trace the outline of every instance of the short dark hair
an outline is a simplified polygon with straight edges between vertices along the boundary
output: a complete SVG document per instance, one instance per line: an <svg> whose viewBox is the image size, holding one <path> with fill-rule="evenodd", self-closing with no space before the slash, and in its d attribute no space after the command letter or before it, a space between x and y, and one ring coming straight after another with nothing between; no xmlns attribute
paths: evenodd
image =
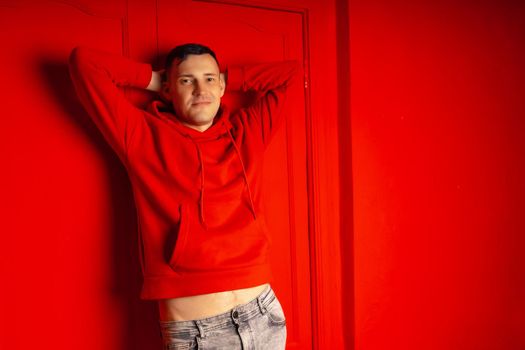
<svg viewBox="0 0 525 350"><path fill-rule="evenodd" d="M179 64L186 59L188 55L195 55L210 54L214 58L218 66L219 63L217 58L215 52L208 47L204 45L196 43L187 43L185 44L179 45L172 49L168 54L166 58L165 65L166 73L170 70L174 62L178 65Z"/></svg>

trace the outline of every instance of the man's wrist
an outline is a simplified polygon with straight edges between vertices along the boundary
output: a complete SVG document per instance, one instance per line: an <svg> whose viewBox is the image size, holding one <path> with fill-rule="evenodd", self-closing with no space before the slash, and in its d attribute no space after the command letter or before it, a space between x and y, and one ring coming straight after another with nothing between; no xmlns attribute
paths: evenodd
<svg viewBox="0 0 525 350"><path fill-rule="evenodd" d="M146 88L146 90L155 91L153 92L158 92L161 90L162 82L162 72L164 71L152 71L151 79L149 84Z"/></svg>

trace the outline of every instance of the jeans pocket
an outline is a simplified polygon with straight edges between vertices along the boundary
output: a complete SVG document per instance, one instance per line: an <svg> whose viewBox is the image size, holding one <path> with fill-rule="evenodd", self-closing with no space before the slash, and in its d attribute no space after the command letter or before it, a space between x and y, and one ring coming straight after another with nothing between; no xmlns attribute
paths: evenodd
<svg viewBox="0 0 525 350"><path fill-rule="evenodd" d="M267 316L269 321L272 325L279 326L284 326L286 323L286 319L283 308L277 298L276 296L268 305L266 308L267 309L266 316Z"/></svg>

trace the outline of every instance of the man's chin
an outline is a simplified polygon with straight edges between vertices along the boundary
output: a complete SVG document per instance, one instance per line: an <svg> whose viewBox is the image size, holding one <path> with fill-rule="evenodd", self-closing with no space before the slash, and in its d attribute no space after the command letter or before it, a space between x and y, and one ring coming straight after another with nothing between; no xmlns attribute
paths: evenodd
<svg viewBox="0 0 525 350"><path fill-rule="evenodd" d="M200 113L196 114L190 115L187 117L188 121L191 121L196 124L205 124L209 123L214 120L215 115L213 116L209 113Z"/></svg>
<svg viewBox="0 0 525 350"><path fill-rule="evenodd" d="M213 122L214 118L212 117L206 117L204 118L196 118L191 120L194 124L199 125L206 125Z"/></svg>

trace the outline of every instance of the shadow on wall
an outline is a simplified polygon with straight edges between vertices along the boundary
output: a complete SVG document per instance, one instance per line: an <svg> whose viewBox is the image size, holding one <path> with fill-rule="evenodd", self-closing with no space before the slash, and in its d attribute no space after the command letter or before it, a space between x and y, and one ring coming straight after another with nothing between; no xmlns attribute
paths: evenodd
<svg viewBox="0 0 525 350"><path fill-rule="evenodd" d="M138 240L136 211L130 182L125 168L111 148L107 143L78 100L70 78L67 64L63 62L41 61L39 69L49 88L49 97L54 98L57 106L61 106L64 110L64 115L72 117L67 123L74 123L81 130L85 131L104 159L109 182L106 187L111 191L108 195L112 202L107 205L113 210L109 215L112 220L110 251L111 256L108 260L112 262L106 291L108 300L114 300L119 307L113 308L119 313L114 319L126 320L122 326L116 329L122 329L121 339L116 342L122 344L121 350L149 350L162 347L158 322L158 315L156 302L139 300L142 278L138 251Z"/></svg>

